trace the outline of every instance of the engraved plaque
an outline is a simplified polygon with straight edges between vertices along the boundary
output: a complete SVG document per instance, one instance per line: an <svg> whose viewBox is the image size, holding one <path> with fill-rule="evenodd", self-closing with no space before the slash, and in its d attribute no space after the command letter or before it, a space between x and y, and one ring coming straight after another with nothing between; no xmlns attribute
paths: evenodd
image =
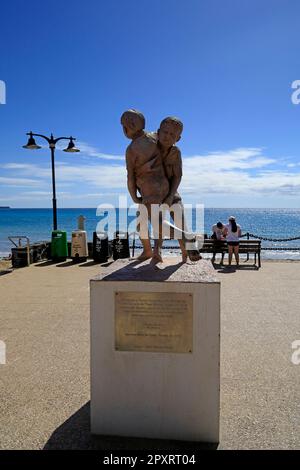
<svg viewBox="0 0 300 470"><path fill-rule="evenodd" d="M115 292L115 350L126 351L161 352L180 353L191 353L193 340L193 295L188 293L158 292Z"/></svg>

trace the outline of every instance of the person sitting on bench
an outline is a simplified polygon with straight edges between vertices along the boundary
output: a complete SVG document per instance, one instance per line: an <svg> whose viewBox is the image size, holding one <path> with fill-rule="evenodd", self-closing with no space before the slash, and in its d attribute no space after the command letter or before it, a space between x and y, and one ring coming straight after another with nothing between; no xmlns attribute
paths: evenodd
<svg viewBox="0 0 300 470"><path fill-rule="evenodd" d="M225 227L223 223L219 221L220 222L218 222L212 226L212 232L213 232L211 237L214 241L213 256L211 260L213 264L215 261L215 257L219 247L220 243L224 241L225 240L224 233ZM222 257L221 264L223 263L223 259L224 255L222 253Z"/></svg>

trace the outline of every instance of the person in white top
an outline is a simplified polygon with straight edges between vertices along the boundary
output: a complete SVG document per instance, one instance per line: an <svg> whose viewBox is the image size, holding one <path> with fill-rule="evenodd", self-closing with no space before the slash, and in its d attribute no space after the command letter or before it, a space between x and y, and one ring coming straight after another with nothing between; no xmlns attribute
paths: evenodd
<svg viewBox="0 0 300 470"><path fill-rule="evenodd" d="M215 263L216 254L218 251L220 246L220 242L224 241L225 240L224 236L224 232L225 226L221 221L218 222L212 226L212 234L211 238L214 239L213 253L212 262L213 263ZM223 264L223 261L224 255L222 252L222 257L221 264Z"/></svg>
<svg viewBox="0 0 300 470"><path fill-rule="evenodd" d="M229 261L229 266L231 265L233 252L234 253L237 266L238 264L239 266L239 239L241 236L241 229L240 225L237 224L234 216L230 216L228 224L225 225L225 236L227 243L228 247Z"/></svg>

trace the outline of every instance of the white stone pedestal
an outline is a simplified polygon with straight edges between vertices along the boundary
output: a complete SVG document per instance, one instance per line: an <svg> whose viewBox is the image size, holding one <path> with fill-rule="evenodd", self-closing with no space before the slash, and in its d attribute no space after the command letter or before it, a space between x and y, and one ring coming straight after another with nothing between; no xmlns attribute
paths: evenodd
<svg viewBox="0 0 300 470"><path fill-rule="evenodd" d="M220 284L209 261L202 260L192 264L181 264L178 257L164 259L164 263L152 268L148 262L140 263L134 260L118 260L106 268L101 268L101 275L90 281L91 291L91 433L96 434L211 442L219 442L220 336Z"/></svg>

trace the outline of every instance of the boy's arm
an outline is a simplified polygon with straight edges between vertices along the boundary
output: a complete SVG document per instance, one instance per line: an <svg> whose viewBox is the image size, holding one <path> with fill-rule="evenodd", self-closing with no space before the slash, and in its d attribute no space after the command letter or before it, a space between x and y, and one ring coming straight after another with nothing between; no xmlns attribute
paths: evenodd
<svg viewBox="0 0 300 470"><path fill-rule="evenodd" d="M181 153L179 149L178 148L176 154L173 155L171 166L172 164L172 173L173 175L170 181L169 180L170 186L169 193L167 197L164 202L169 205L172 205L175 194L176 193L181 181L182 177L182 164Z"/></svg>
<svg viewBox="0 0 300 470"><path fill-rule="evenodd" d="M127 179L127 184L128 190L132 199L134 203L140 203L142 199L137 196L137 190L135 174L134 169L134 157L131 150L127 148L126 153L126 157Z"/></svg>

